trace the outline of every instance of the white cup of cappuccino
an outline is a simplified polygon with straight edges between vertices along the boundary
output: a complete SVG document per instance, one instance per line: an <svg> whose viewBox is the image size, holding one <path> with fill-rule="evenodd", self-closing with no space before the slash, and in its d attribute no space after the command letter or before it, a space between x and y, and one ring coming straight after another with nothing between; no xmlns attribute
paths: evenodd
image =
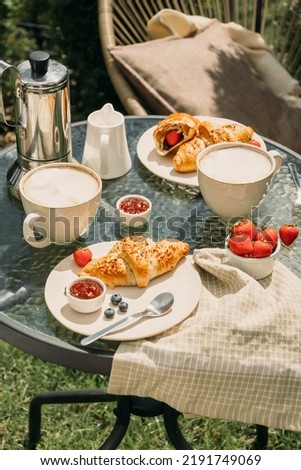
<svg viewBox="0 0 301 470"><path fill-rule="evenodd" d="M254 208L258 206L265 196L268 190L270 185L280 169L282 162L281 155L275 151L267 151L251 144L227 142L208 146L197 156L197 172L199 187L203 197L206 203L215 214L226 220L236 217L245 216L251 213Z"/></svg>
<svg viewBox="0 0 301 470"><path fill-rule="evenodd" d="M93 221L97 213L101 198L102 182L99 176L92 170L76 163L57 163L41 165L24 174L20 181L19 186L22 204L27 215L23 223L23 235L27 243L36 248L43 248L53 243L58 245L71 243L85 233Z"/></svg>

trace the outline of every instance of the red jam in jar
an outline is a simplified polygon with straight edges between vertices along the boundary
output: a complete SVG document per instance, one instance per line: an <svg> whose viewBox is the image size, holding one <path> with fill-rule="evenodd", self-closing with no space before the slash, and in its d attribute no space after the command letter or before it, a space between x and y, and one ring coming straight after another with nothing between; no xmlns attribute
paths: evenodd
<svg viewBox="0 0 301 470"><path fill-rule="evenodd" d="M124 212L131 214L140 214L144 212L149 209L149 203L146 201L137 197L128 197L122 201L120 205L120 209Z"/></svg>
<svg viewBox="0 0 301 470"><path fill-rule="evenodd" d="M96 281L89 279L84 279L76 282L71 285L70 290L70 294L75 297L84 300L93 299L101 295L103 291L103 289L101 285Z"/></svg>

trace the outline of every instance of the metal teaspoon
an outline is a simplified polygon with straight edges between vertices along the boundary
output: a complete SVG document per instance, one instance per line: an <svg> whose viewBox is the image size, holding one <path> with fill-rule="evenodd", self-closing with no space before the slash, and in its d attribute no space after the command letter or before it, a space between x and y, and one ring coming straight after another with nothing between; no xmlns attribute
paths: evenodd
<svg viewBox="0 0 301 470"><path fill-rule="evenodd" d="M89 336L81 340L81 345L85 346L89 344L102 337L108 333L123 325L124 325L134 319L139 319L143 317L158 317L163 315L167 313L170 309L174 301L174 295L168 292L164 292L156 296L149 304L146 309L140 312L134 313L113 323L108 326Z"/></svg>

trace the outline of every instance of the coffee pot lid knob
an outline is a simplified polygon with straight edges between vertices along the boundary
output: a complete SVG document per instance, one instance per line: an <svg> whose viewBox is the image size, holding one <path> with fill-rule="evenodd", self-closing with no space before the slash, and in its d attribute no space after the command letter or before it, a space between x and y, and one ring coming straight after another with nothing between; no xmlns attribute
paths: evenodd
<svg viewBox="0 0 301 470"><path fill-rule="evenodd" d="M29 60L31 68L32 74L32 78L36 79L42 77L47 73L48 69L49 62L50 56L47 52L43 51L34 51L29 54Z"/></svg>

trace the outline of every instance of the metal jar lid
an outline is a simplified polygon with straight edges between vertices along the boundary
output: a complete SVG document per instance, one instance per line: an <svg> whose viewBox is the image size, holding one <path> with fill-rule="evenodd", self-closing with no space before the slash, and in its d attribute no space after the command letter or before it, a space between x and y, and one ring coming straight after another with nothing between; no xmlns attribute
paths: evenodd
<svg viewBox="0 0 301 470"><path fill-rule="evenodd" d="M52 93L60 89L65 87L69 77L68 69L63 65L54 60L50 59L50 55L46 52L42 51L35 51L30 53L29 60L25 61L18 66L22 84L25 88L26 91L41 93Z"/></svg>

